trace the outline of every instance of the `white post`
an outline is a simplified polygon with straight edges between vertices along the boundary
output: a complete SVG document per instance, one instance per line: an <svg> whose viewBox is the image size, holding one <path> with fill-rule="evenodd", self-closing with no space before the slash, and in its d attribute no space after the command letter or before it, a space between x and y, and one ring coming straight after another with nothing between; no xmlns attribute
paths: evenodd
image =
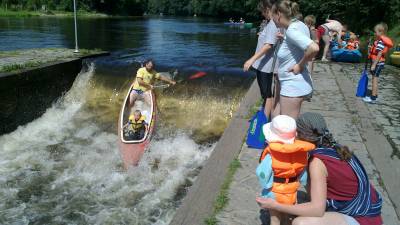
<svg viewBox="0 0 400 225"><path fill-rule="evenodd" d="M76 0L73 0L74 8L74 17L75 33L75 48L74 53L79 53L78 43L77 26L77 19L76 4Z"/></svg>

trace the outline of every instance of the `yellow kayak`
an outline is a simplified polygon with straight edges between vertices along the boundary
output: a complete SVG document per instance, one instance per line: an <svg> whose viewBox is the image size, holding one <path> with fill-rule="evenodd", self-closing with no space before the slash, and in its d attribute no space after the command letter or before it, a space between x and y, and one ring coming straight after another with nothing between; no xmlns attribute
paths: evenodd
<svg viewBox="0 0 400 225"><path fill-rule="evenodd" d="M390 55L391 63L392 64L398 66L400 66L400 44L399 44L394 52Z"/></svg>

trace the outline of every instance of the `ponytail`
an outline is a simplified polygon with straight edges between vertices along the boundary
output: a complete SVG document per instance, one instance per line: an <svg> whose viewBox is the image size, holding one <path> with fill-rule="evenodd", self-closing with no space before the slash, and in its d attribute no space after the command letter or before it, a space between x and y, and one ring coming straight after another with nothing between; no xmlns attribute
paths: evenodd
<svg viewBox="0 0 400 225"><path fill-rule="evenodd" d="M275 14L279 12L289 19L302 19L302 15L300 12L300 8L298 3L288 0L280 0L275 3L273 9L273 13L275 13Z"/></svg>
<svg viewBox="0 0 400 225"><path fill-rule="evenodd" d="M335 149L339 156L342 161L349 161L353 155L353 153L351 152L347 146L344 146L337 143L330 132L326 130L322 136L320 138L318 145L324 147L329 147Z"/></svg>

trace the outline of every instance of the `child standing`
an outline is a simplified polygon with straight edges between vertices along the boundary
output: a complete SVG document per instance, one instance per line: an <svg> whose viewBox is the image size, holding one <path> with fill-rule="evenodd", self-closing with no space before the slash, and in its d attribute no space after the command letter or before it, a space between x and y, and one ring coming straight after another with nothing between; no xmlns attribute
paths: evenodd
<svg viewBox="0 0 400 225"><path fill-rule="evenodd" d="M263 106L265 115L269 118L273 107L273 94L272 85L274 76L277 72L277 68L278 62L273 69L273 58L275 49L277 42L277 34L279 30L274 22L271 18L271 12L272 4L271 0L263 0L260 4L260 9L265 19L269 21L260 33L258 37L257 47L254 55L249 59L245 63L243 67L243 71L247 71L252 67L256 72L257 80L260 90L261 96L263 99Z"/></svg>
<svg viewBox="0 0 400 225"><path fill-rule="evenodd" d="M374 27L375 35L375 40L373 44L369 50L369 60L371 60L371 66L370 70L372 75L372 96L366 96L363 101L368 103L375 104L377 103L378 95L378 79L384 67L385 63L385 57L389 49L393 47L393 43L391 39L386 36L386 31L387 33L388 28L387 24L383 23L379 23Z"/></svg>

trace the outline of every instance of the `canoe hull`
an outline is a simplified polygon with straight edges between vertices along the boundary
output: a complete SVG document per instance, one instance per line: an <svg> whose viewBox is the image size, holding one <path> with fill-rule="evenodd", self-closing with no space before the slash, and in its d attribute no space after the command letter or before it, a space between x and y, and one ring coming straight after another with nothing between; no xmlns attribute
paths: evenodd
<svg viewBox="0 0 400 225"><path fill-rule="evenodd" d="M124 139L124 134L123 125L127 123L128 121L129 114L133 112L134 110L139 109L138 104L142 101L138 100L136 101L135 106L129 109L129 94L131 91L131 87L125 99L120 112L118 124L118 139L120 152L122 160L123 160L124 168L127 169L132 166L137 166L144 153L147 149L149 147L150 141L154 131L156 119L156 100L154 92L152 91L145 92L144 94L148 95L150 100L150 104L145 104L143 100L141 105L146 105L140 109L146 117L146 121L148 124L148 129L145 133L144 139L139 140L131 141Z"/></svg>

